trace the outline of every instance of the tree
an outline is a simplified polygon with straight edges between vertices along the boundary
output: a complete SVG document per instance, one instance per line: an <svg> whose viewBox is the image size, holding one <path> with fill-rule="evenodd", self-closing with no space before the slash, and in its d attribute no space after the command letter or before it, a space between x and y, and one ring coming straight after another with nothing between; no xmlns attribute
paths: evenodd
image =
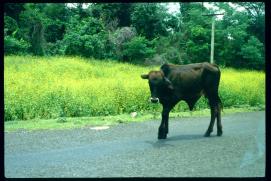
<svg viewBox="0 0 271 181"><path fill-rule="evenodd" d="M6 15L12 18L18 22L19 21L19 17L20 13L24 10L24 3L5 3L4 8L5 15Z"/></svg>
<svg viewBox="0 0 271 181"><path fill-rule="evenodd" d="M45 36L46 42L54 43L58 40L62 40L64 36L66 29L66 27L68 23L70 18L70 14L69 10L65 4L63 3L59 3L55 4L51 3L48 3L44 5L43 14L46 16L48 21L47 24L45 31Z"/></svg>
<svg viewBox="0 0 271 181"><path fill-rule="evenodd" d="M263 69L264 69L264 62L263 45L255 36L251 36L249 40L242 46L241 50L241 54L244 60L243 66L248 68Z"/></svg>
<svg viewBox="0 0 271 181"><path fill-rule="evenodd" d="M18 30L18 25L16 21L16 20L9 16L6 16L5 14L4 19L4 28L6 31L6 35L10 35L14 33L14 32Z"/></svg>
<svg viewBox="0 0 271 181"><path fill-rule="evenodd" d="M264 54L264 49L259 48L263 45L259 37L258 33L251 31L252 24L252 15L251 15L245 11L239 11L234 7L230 6L229 3L216 3L217 6L225 11L225 14L222 20L217 23L217 27L220 31L217 31L216 42L217 42L216 49L218 60L222 63L227 66L231 66L239 68L241 67L252 68L256 68L263 67L263 62L262 64L263 59L260 55ZM258 44L258 48L257 48L251 49L251 46L254 42L254 45ZM248 63L255 59L255 64L252 63ZM249 54L247 50L252 50ZM260 58L256 61L255 57ZM245 55L246 52L249 55ZM256 54L253 57L252 54ZM258 53L261 51L263 53ZM256 42L255 37L257 40ZM261 46L259 44L262 44Z"/></svg>
<svg viewBox="0 0 271 181"><path fill-rule="evenodd" d="M131 3L108 3L110 4L102 3L94 3L94 4L90 6L90 11L91 9L92 15L96 18L101 18L104 23L106 26L110 26L111 22L117 22L117 26L120 27L127 27L131 25L131 14L133 10L133 4Z"/></svg>
<svg viewBox="0 0 271 181"><path fill-rule="evenodd" d="M138 33L142 36L144 36L148 39L151 40L159 36L166 36L168 35L168 31L169 25L167 24L167 20L170 16L167 12L165 6L162 5L157 3L138 3L140 4L135 4L134 11L133 11L131 16L132 24L136 29Z"/></svg>
<svg viewBox="0 0 271 181"><path fill-rule="evenodd" d="M26 53L29 46L28 42L27 42L21 38L17 35L19 30L16 20L8 16L4 16L4 53L7 54L24 54Z"/></svg>
<svg viewBox="0 0 271 181"><path fill-rule="evenodd" d="M265 27L265 6L264 2L241 2L237 3L237 5L242 7L245 8L247 15L248 16L250 20L248 28L248 31L252 33L251 34L255 35L262 43L265 43L265 31L264 33Z"/></svg>
<svg viewBox="0 0 271 181"><path fill-rule="evenodd" d="M251 2L225 3L211 3L214 8L206 8L199 2L193 3L180 3L180 12L176 15L168 13L167 8L164 3L91 3L86 9L82 3L74 3L72 7L62 3L5 3L4 16L4 42L5 54L13 54L30 53L36 55L53 55L60 54L77 55L102 59L113 59L132 62L141 61L148 58L149 63L165 61L181 64L208 61L210 52L211 18L201 15L206 14L214 13L217 8L220 11L224 11L224 15L222 19L216 19L215 42L215 52L214 56L217 63L221 65L230 66L238 68L242 67L259 69L263 67L265 38L264 33L265 26L264 21L264 3ZM237 7L242 7L245 9L240 11Z"/></svg>
<svg viewBox="0 0 271 181"><path fill-rule="evenodd" d="M209 45L210 39L210 30L211 24L209 19L201 15L204 14L212 13L202 6L201 3L180 3L180 14L179 14L181 22L179 36L180 34L179 45L181 54L183 58L182 62L191 63L196 62L209 61L210 49Z"/></svg>
<svg viewBox="0 0 271 181"><path fill-rule="evenodd" d="M42 11L45 5L41 4L36 4L30 3L24 5L25 10L20 14L20 24L21 30L24 35L24 39L26 39L31 45L30 49L33 54L36 55L44 55L45 50L45 45L44 30L46 27L48 20L48 19Z"/></svg>
<svg viewBox="0 0 271 181"><path fill-rule="evenodd" d="M126 43L132 40L137 34L135 28L131 27L121 27L123 28L119 28L114 32L109 34L109 42L112 46L111 45L111 50L108 51L112 51L112 58L114 58L120 60L124 60L124 54L123 56L124 47L125 43Z"/></svg>

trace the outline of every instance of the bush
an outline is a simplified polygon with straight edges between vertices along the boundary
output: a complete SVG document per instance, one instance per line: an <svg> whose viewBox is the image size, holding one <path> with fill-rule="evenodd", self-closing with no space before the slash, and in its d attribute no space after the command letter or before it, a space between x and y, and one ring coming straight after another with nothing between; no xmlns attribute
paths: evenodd
<svg viewBox="0 0 271 181"><path fill-rule="evenodd" d="M164 55L155 54L154 56L150 58L146 58L145 62L143 63L146 65L161 65L166 62L168 61L166 60Z"/></svg>
<svg viewBox="0 0 271 181"><path fill-rule="evenodd" d="M152 45L152 43L146 39L147 38L140 36L136 36L138 37L135 37L128 42L124 44L124 48L123 55L124 59L129 61L130 62L134 62L138 61L142 62L147 58L151 56L155 53L155 50L151 47Z"/></svg>
<svg viewBox="0 0 271 181"><path fill-rule="evenodd" d="M26 41L21 38L18 38L17 33L19 31L17 23L14 19L8 16L4 16L4 21L5 25L4 32L4 53L8 55L9 54L26 54L30 46L30 44Z"/></svg>
<svg viewBox="0 0 271 181"><path fill-rule="evenodd" d="M5 35L10 35L18 29L18 25L16 21L17 20L15 20L12 18L8 16L4 16L4 25L5 31L6 29Z"/></svg>
<svg viewBox="0 0 271 181"><path fill-rule="evenodd" d="M96 58L101 59L105 57L105 51L106 43L108 39L108 35L104 30L104 28L102 22L98 20L91 17L87 18L82 21L75 21L69 26L68 31L65 35L63 41L62 40L63 44L64 53L67 55L78 55L88 57L92 57Z"/></svg>
<svg viewBox="0 0 271 181"><path fill-rule="evenodd" d="M28 53L28 50L30 46L30 44L22 39L19 40L11 36L5 36L4 39L4 53L8 55L9 54L24 54Z"/></svg>
<svg viewBox="0 0 271 181"><path fill-rule="evenodd" d="M47 42L46 45L46 54L49 55L63 55L65 54L65 50L63 44L64 43L60 40L58 40L54 43Z"/></svg>
<svg viewBox="0 0 271 181"><path fill-rule="evenodd" d="M124 27L117 29L115 32L111 33L110 32L109 41L111 45L112 57L113 58L120 60L123 60L123 56L124 44L128 42L133 38L136 36L136 32L135 28L131 27Z"/></svg>
<svg viewBox="0 0 271 181"><path fill-rule="evenodd" d="M165 54L165 59L169 62L176 64L183 64L183 61L181 60L180 51L173 47L169 47L171 48L168 48Z"/></svg>

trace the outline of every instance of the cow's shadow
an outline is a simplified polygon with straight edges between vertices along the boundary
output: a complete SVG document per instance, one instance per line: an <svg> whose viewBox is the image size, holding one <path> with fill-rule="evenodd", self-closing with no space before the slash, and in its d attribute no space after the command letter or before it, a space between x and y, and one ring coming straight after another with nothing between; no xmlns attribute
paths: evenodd
<svg viewBox="0 0 271 181"><path fill-rule="evenodd" d="M175 146L169 143L173 142L179 142L192 140L207 139L213 137L212 135L209 137L204 137L203 135L199 134L190 134L188 135L180 135L170 136L166 139L164 139L153 141L144 141L147 143L152 145L153 147L158 148L168 146Z"/></svg>
<svg viewBox="0 0 271 181"><path fill-rule="evenodd" d="M201 139L205 139L208 137L205 137L201 134L189 134L187 135L180 135L170 136L166 139L163 141L173 141L188 140L192 140Z"/></svg>

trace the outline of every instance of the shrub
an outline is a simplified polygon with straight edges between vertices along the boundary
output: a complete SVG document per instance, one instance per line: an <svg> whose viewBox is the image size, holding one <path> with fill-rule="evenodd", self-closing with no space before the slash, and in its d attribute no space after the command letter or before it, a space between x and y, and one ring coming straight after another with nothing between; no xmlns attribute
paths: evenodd
<svg viewBox="0 0 271 181"><path fill-rule="evenodd" d="M46 54L49 55L63 55L65 54L65 50L63 44L62 46L63 42L61 40L57 40L55 43L47 42L46 45Z"/></svg>
<svg viewBox="0 0 271 181"><path fill-rule="evenodd" d="M124 59L126 59L131 62L140 61L142 62L147 58L151 56L155 53L155 50L151 47L152 45L152 43L146 39L147 38L140 36L136 36L138 37L135 37L128 42L124 44L124 48L123 55Z"/></svg>
<svg viewBox="0 0 271 181"><path fill-rule="evenodd" d="M21 38L18 38L17 35L18 34L17 32L19 31L17 23L14 19L8 16L4 16L4 21L5 25L4 30L4 53L8 55L9 54L26 54L28 49L29 49L30 45L29 43Z"/></svg>
<svg viewBox="0 0 271 181"><path fill-rule="evenodd" d="M98 59L104 58L105 54L104 52L105 52L106 43L108 39L108 35L104 30L104 28L102 22L94 18L90 17L80 21L76 21L74 20L69 27L66 34L65 35L63 40L64 52L67 55L78 55L88 57L100 58Z"/></svg>
<svg viewBox="0 0 271 181"><path fill-rule="evenodd" d="M26 54L30 46L30 44L24 40L22 39L19 40L11 36L5 36L4 39L4 53L8 55L9 54Z"/></svg>
<svg viewBox="0 0 271 181"><path fill-rule="evenodd" d="M12 18L8 16L4 16L4 28L6 31L5 35L10 35L18 29L18 25L16 21L17 20L15 20Z"/></svg>
<svg viewBox="0 0 271 181"><path fill-rule="evenodd" d="M167 61L164 55L155 54L153 57L147 58L146 59L144 63L146 65L161 65L166 62L167 62Z"/></svg>
<svg viewBox="0 0 271 181"><path fill-rule="evenodd" d="M136 32L135 28L131 27L124 27L117 29L115 32L111 33L110 32L109 41L112 46L111 47L111 51L113 51L113 53L112 57L117 59L119 60L123 60L123 56L124 44L128 42L133 38L136 36Z"/></svg>
<svg viewBox="0 0 271 181"><path fill-rule="evenodd" d="M165 55L165 59L169 62L176 64L183 64L183 61L181 60L180 51L177 49L173 47L169 47L166 52Z"/></svg>

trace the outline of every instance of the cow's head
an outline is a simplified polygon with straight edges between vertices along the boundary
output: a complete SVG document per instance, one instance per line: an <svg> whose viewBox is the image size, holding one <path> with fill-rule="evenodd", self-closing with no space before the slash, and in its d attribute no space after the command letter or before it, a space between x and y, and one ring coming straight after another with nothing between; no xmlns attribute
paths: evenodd
<svg viewBox="0 0 271 181"><path fill-rule="evenodd" d="M150 101L153 103L158 103L160 98L164 95L162 94L168 91L166 90L173 90L173 86L170 80L166 77L164 75L163 71L159 70L161 71L150 71L149 74L145 74L141 75L141 78L144 79L148 79L150 89L151 93L151 96Z"/></svg>

